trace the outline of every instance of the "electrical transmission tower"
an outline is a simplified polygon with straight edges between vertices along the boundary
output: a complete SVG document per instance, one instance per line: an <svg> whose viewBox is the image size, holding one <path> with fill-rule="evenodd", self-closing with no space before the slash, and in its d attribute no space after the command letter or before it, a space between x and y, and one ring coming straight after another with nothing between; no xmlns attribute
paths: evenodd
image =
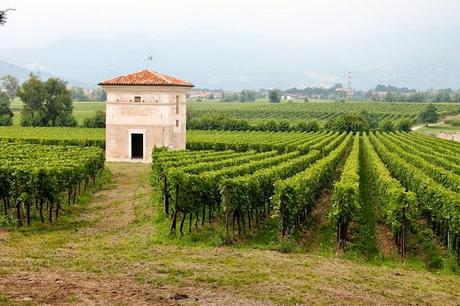
<svg viewBox="0 0 460 306"><path fill-rule="evenodd" d="M348 97L353 96L352 79L351 71L348 72L347 85L346 92Z"/></svg>

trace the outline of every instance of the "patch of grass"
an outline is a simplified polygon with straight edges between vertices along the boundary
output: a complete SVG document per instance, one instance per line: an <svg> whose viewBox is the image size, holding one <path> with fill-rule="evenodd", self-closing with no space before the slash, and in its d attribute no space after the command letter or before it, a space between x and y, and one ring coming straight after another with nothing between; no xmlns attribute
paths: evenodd
<svg viewBox="0 0 460 306"><path fill-rule="evenodd" d="M1 293L0 294L0 305L7 306L12 306L16 304L12 303L10 299Z"/></svg>
<svg viewBox="0 0 460 306"><path fill-rule="evenodd" d="M443 125L433 126L429 126L427 127L425 126L417 130L416 132L421 133L427 135L436 135L443 132L449 132L460 133L460 128L459 126L455 126L448 124L441 124Z"/></svg>
<svg viewBox="0 0 460 306"><path fill-rule="evenodd" d="M298 248L298 246L297 242L292 239L288 238L281 241L281 243L279 245L278 250L283 253L290 253L294 251Z"/></svg>

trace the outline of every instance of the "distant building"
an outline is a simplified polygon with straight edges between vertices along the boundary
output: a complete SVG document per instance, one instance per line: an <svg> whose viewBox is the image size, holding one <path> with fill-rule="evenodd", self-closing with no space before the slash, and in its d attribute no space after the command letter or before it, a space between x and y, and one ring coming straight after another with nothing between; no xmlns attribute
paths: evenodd
<svg viewBox="0 0 460 306"><path fill-rule="evenodd" d="M138 72L103 81L98 84L107 92L106 115L106 161L123 161L152 162L151 152L154 147L167 147L173 149L185 149L186 141L186 94L193 86L192 84L167 75L162 74L149 70L143 70Z"/></svg>
<svg viewBox="0 0 460 306"><path fill-rule="evenodd" d="M213 99L217 100L221 100L224 94L224 90L218 90L198 89L191 89L188 94L188 98L192 100L199 100L197 99L206 100L213 100Z"/></svg>

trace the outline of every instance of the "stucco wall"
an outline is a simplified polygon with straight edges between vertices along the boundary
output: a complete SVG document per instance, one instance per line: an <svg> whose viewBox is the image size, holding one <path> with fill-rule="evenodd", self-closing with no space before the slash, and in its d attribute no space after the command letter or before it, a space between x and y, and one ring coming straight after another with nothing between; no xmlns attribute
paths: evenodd
<svg viewBox="0 0 460 306"><path fill-rule="evenodd" d="M186 93L189 88L179 87L122 86L103 86L107 93L106 116L106 157L107 161L141 161L137 159L131 160L130 133L144 133L144 157L143 162L151 162L151 152L154 146L160 147L164 146L174 149L185 149L186 133ZM176 114L176 95L179 100L179 112ZM141 96L141 102L134 102L134 96Z"/></svg>

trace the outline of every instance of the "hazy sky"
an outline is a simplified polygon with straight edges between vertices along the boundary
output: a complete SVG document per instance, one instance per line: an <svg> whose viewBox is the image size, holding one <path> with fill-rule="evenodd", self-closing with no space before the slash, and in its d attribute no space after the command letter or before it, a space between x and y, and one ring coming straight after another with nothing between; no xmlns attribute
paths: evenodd
<svg viewBox="0 0 460 306"><path fill-rule="evenodd" d="M358 52L350 52L350 45L379 37L398 37L406 33L419 33L431 28L460 27L460 0L165 0L158 1L120 0L99 1L93 0L1 0L0 9L11 7L16 8L16 12L10 12L7 24L0 29L0 49L39 50L68 39L95 38L107 39L129 35L137 35L168 43L168 38L177 39L184 35L192 42L189 46L196 52L208 46L199 44L193 46L193 37L199 38L202 32L210 30L214 33L224 33L217 39L226 40L225 33L255 37L259 40L298 49L315 47L320 48L328 46L335 49L334 58L342 58L342 63L351 68L355 61L365 55ZM150 46L140 40L138 48L146 51ZM313 71L302 67L305 73L322 73L319 68ZM341 54L341 45L347 46L346 50ZM35 63L36 59L30 58L28 64ZM25 64L25 60L21 61L16 59L17 64ZM169 47L164 44L164 52Z"/></svg>
<svg viewBox="0 0 460 306"><path fill-rule="evenodd" d="M154 37L165 36L193 27L209 27L256 34L270 39L274 36L282 36L286 42L322 42L334 39L347 40L386 33L417 29L432 26L459 25L460 1L456 0L232 0L147 0L141 1L111 0L107 1L83 0L42 0L38 1L24 0L2 0L1 7L15 7L17 12L11 12L8 27L3 28L0 33L1 41L13 48L34 48L48 44L68 36L104 36L124 32L135 32Z"/></svg>

